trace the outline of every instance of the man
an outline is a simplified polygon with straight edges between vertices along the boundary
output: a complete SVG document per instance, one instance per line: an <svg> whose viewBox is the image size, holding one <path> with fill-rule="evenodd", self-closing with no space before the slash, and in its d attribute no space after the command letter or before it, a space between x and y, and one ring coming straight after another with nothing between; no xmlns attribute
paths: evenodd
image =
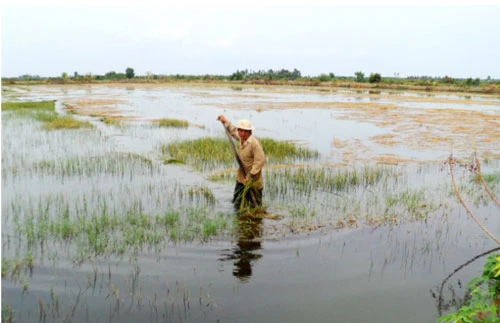
<svg viewBox="0 0 500 323"><path fill-rule="evenodd" d="M262 206L262 200L263 182L262 171L265 161L265 156L261 145L257 138L252 135L252 131L255 130L250 121L246 120L242 120L238 121L237 126L232 125L223 115L219 115L217 120L221 121L232 137L236 139L240 143L238 154L244 169L240 168L238 169L233 199L233 203L238 210L242 207L242 202L250 202L253 207ZM252 182L252 189L245 190L245 184Z"/></svg>

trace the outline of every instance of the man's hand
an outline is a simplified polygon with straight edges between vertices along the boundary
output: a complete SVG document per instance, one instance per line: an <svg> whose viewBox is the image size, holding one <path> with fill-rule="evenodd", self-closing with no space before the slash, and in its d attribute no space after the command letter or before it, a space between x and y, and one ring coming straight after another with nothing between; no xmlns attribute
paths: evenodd
<svg viewBox="0 0 500 323"><path fill-rule="evenodd" d="M227 123L228 121L225 117L224 115L219 115L217 119L217 120L222 122L223 123Z"/></svg>

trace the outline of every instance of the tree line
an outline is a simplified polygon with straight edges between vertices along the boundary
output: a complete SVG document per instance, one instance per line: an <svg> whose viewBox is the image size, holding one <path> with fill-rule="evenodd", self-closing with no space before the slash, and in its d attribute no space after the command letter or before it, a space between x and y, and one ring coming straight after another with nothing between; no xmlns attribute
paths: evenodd
<svg viewBox="0 0 500 323"><path fill-rule="evenodd" d="M361 83L369 83L376 84L381 83L396 84L400 83L429 87L440 85L444 85L468 87L476 87L483 86L493 83L500 87L500 80L494 80L489 76L485 79L475 78L469 77L464 79L454 78L447 75L443 77L421 76L411 76L404 78L400 78L398 73L394 73L394 77L387 76L383 77L380 73L370 73L367 77L363 71L356 71L353 76L338 76L333 73L323 73L316 76L303 76L301 72L295 68L293 70L283 69L273 70L273 69L253 71L248 69L238 70L229 75L185 75L177 74L173 75L155 74L148 72L144 75L136 75L134 68L128 66L124 72L109 71L103 75L81 74L75 71L71 77L68 73L63 72L60 77L51 77L45 78L38 75L31 75L27 74L14 78L6 78L2 77L2 82L29 81L42 81L47 80L55 82L67 82L118 81L173 81L177 80L192 81L233 81L274 83L291 82L299 84L316 85L326 82L334 82L341 81Z"/></svg>

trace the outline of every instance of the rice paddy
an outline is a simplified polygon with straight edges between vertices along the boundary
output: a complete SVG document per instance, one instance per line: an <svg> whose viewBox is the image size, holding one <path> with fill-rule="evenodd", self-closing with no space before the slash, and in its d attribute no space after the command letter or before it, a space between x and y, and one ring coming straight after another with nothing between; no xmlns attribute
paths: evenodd
<svg viewBox="0 0 500 323"><path fill-rule="evenodd" d="M83 91L77 87L58 90L58 86L10 90L12 102L2 102L2 321L195 321L248 317L247 321L260 320L254 312L246 312L263 293L278 301L283 294L292 295L283 305L294 309L305 292L312 301L303 306L310 319L323 321L332 315L331 305L318 309L313 305L328 302L347 319L397 322L415 307L420 321L427 321L432 314L424 296L402 305L402 315L383 316L391 306L382 304L375 311L385 320L373 318L373 314L348 310L363 302L375 302L361 287L367 278L374 292L392 288L385 298L391 305L394 298L403 299L407 294L398 292L398 277L425 294L433 283L420 277L442 278L444 263L462 255L451 248L458 244L470 254L489 245L463 217L443 162L452 150L459 157L455 171L459 188L471 206L494 230L498 230L495 207L470 168L472 152L477 152L482 162L484 179L495 195L500 193L498 138L498 99L427 98L402 100L405 95L381 94L352 94L353 102L333 102L339 93L297 93L292 90L185 88L135 88L134 98L127 96L129 90L103 86ZM264 204L267 214L259 217L237 217L231 203L237 163L216 116L222 112L234 121L241 118L251 119L267 156L264 171ZM278 312L261 308L264 321ZM250 291L244 284L254 284L260 288ZM396 281L381 278L387 271ZM330 293L342 286L338 297ZM432 104L434 108L419 108L423 104ZM477 110L461 110L465 105Z"/></svg>

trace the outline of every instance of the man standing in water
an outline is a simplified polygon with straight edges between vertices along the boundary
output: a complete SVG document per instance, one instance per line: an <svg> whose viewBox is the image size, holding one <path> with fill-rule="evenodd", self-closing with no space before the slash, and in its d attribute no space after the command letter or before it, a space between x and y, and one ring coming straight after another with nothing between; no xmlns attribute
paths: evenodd
<svg viewBox="0 0 500 323"><path fill-rule="evenodd" d="M257 138L252 135L252 131L255 130L250 121L246 120L242 120L238 121L237 126L232 125L223 115L219 115L217 120L222 122L224 126L232 137L239 141L239 149L238 154L244 169L240 168L238 169L233 199L233 203L237 209L240 209L243 201L248 201L253 204L252 192L255 198L256 205L252 207L262 206L262 200L263 182L262 171L265 161L265 156L261 145ZM245 190L245 184L252 183L252 189Z"/></svg>

